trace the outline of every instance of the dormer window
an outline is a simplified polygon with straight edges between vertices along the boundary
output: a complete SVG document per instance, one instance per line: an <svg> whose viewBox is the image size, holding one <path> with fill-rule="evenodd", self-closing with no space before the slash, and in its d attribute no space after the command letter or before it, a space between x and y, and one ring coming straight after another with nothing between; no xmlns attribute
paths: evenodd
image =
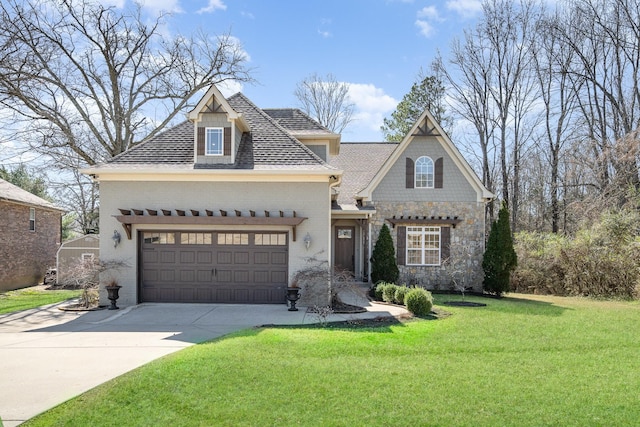
<svg viewBox="0 0 640 427"><path fill-rule="evenodd" d="M206 128L205 132L206 138L205 151L205 155L210 156L223 156L223 139L224 133L223 128Z"/></svg>

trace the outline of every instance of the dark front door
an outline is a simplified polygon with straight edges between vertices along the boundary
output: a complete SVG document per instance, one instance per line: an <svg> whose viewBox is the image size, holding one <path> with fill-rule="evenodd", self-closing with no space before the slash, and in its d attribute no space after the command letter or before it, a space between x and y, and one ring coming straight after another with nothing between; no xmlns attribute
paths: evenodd
<svg viewBox="0 0 640 427"><path fill-rule="evenodd" d="M355 267L354 263L355 253L355 227L351 226L335 226L335 256L334 261L335 267L355 273Z"/></svg>

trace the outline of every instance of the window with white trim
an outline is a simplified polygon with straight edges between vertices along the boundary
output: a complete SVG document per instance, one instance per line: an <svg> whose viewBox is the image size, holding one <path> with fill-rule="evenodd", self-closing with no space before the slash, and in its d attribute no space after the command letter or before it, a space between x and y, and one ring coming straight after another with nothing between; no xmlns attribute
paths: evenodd
<svg viewBox="0 0 640 427"><path fill-rule="evenodd" d="M421 156L415 163L415 188L434 188L434 163L431 158L426 156Z"/></svg>
<svg viewBox="0 0 640 427"><path fill-rule="evenodd" d="M30 208L29 211L29 230L31 231L35 231L35 208Z"/></svg>
<svg viewBox="0 0 640 427"><path fill-rule="evenodd" d="M224 128L206 128L205 131L205 155L212 156L223 156Z"/></svg>
<svg viewBox="0 0 640 427"><path fill-rule="evenodd" d="M426 226L422 227L410 226L406 228L406 247L407 255L406 257L407 265L440 265L441 261L441 227Z"/></svg>

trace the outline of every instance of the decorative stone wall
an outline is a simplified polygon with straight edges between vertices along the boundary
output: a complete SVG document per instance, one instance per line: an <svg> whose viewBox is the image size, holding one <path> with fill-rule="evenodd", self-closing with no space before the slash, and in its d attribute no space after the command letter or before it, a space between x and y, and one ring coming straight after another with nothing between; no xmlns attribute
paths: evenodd
<svg viewBox="0 0 640 427"><path fill-rule="evenodd" d="M56 253L60 243L61 212L36 208L35 231L29 231L29 206L21 205L12 203L0 202L0 229L3 235L0 245L0 292L35 285L41 282L48 267L55 267L56 261Z"/></svg>
<svg viewBox="0 0 640 427"><path fill-rule="evenodd" d="M373 248L377 240L381 228L387 218L416 216L437 217L457 217L462 221L451 229L451 252L449 260L438 266L398 266L400 271L399 284L420 285L432 290L450 290L454 289L453 279L456 278L458 283L464 283L465 287L471 287L476 291L481 291L483 278L482 261L485 246L484 225L484 204L475 202L383 202L379 201L374 203L377 213L371 220L372 228L371 235ZM387 222L394 240L394 244L397 252L397 231Z"/></svg>

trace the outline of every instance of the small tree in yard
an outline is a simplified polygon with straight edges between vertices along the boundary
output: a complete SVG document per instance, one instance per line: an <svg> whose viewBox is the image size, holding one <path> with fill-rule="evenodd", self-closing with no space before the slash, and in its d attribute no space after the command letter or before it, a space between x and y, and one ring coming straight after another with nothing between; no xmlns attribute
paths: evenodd
<svg viewBox="0 0 640 427"><path fill-rule="evenodd" d="M372 269L371 276L373 283L383 281L391 283L395 283L397 280L399 275L399 271L396 260L392 237L389 229L387 225L383 224L377 241L375 245L371 259L372 265Z"/></svg>
<svg viewBox="0 0 640 427"><path fill-rule="evenodd" d="M504 201L498 214L498 218L492 225L491 230L484 255L482 264L485 275L483 284L485 291L499 296L510 289L510 281L511 273L517 265L517 257L514 247L509 221L509 211Z"/></svg>

